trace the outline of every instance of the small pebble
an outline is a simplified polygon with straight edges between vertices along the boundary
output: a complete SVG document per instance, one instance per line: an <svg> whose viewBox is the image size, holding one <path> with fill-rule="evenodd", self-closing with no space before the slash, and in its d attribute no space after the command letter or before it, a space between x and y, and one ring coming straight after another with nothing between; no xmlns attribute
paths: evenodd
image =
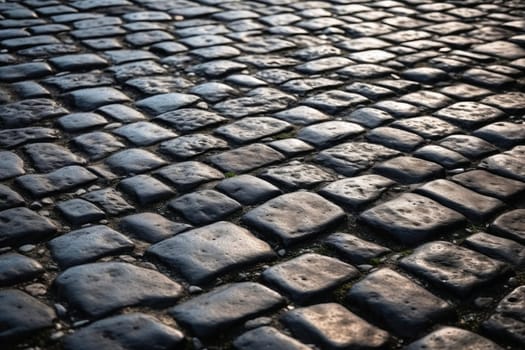
<svg viewBox="0 0 525 350"><path fill-rule="evenodd" d="M46 286L40 283L36 283L28 285L24 288L30 295L35 296L42 296L46 294L47 292Z"/></svg>
<svg viewBox="0 0 525 350"><path fill-rule="evenodd" d="M53 199L49 197L48 197L41 199L41 203L45 205L50 205L54 203Z"/></svg>
<svg viewBox="0 0 525 350"><path fill-rule="evenodd" d="M35 249L36 247L35 245L29 244L25 244L27 245L23 245L18 248L19 251L25 253L29 252Z"/></svg>
<svg viewBox="0 0 525 350"><path fill-rule="evenodd" d="M264 326L270 325L272 321L272 319L268 317L260 317L253 319L246 322L244 326L245 326L246 329L252 329Z"/></svg>
<svg viewBox="0 0 525 350"><path fill-rule="evenodd" d="M189 287L189 293L191 294L195 294L200 293L204 290L200 287L196 286L194 286L193 285Z"/></svg>
<svg viewBox="0 0 525 350"><path fill-rule="evenodd" d="M282 257L283 256L286 254L286 250L285 249L281 249L277 251L277 254Z"/></svg>
<svg viewBox="0 0 525 350"><path fill-rule="evenodd" d="M364 272L371 271L369 270L373 269L373 265L365 264L360 264L362 265L357 265L357 268L362 271Z"/></svg>
<svg viewBox="0 0 525 350"><path fill-rule="evenodd" d="M30 209L35 210L39 210L43 208L43 206L41 202L37 201L33 202L29 205L29 207Z"/></svg>
<svg viewBox="0 0 525 350"><path fill-rule="evenodd" d="M65 333L61 331L57 331L59 332L52 333L50 336L50 339L53 340L57 340L61 338L65 335Z"/></svg>
<svg viewBox="0 0 525 350"><path fill-rule="evenodd" d="M80 327L89 323L91 321L87 320L81 320L77 321L72 324L74 328Z"/></svg>
<svg viewBox="0 0 525 350"><path fill-rule="evenodd" d="M474 305L479 308L483 308L487 307L493 302L493 298L489 297L479 297L474 300Z"/></svg>
<svg viewBox="0 0 525 350"><path fill-rule="evenodd" d="M54 305L57 315L60 317L65 317L67 313L67 309L61 304L57 303Z"/></svg>
<svg viewBox="0 0 525 350"><path fill-rule="evenodd" d="M514 287L518 286L519 285L519 281L514 277L510 277L508 280L508 282L509 286Z"/></svg>

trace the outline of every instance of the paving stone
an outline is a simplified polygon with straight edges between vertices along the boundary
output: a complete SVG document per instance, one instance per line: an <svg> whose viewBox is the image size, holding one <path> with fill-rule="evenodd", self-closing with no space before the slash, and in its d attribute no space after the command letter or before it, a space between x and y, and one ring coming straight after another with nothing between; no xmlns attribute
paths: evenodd
<svg viewBox="0 0 525 350"><path fill-rule="evenodd" d="M63 129L68 132L76 132L81 131L92 128L103 126L109 123L103 116L95 113L73 113L62 117L57 120L57 124Z"/></svg>
<svg viewBox="0 0 525 350"><path fill-rule="evenodd" d="M130 148L132 149L127 149L114 154L106 159L105 162L109 165L111 169L119 173L128 175L132 174L136 174L152 170L160 167L168 163L154 154L145 150L136 148Z"/></svg>
<svg viewBox="0 0 525 350"><path fill-rule="evenodd" d="M145 50L138 50L122 49L120 50L115 50L105 51L104 55L108 57L112 62L116 64L120 64L134 61L145 60L155 60L159 57L150 52Z"/></svg>
<svg viewBox="0 0 525 350"><path fill-rule="evenodd" d="M147 146L167 139L176 137L178 135L169 130L161 127L153 123L142 121L140 121L135 123L129 124L116 129L113 132L118 135L124 137L136 145L141 146Z"/></svg>
<svg viewBox="0 0 525 350"><path fill-rule="evenodd" d="M160 181L148 175L138 175L133 177L127 178L120 182L119 187L125 192L132 197L141 205L146 205L155 203L169 198L174 195L174 191L169 187Z"/></svg>
<svg viewBox="0 0 525 350"><path fill-rule="evenodd" d="M301 78L301 75L287 70L277 68L261 70L255 74L255 77L260 79L268 83L273 84L282 84L289 80Z"/></svg>
<svg viewBox="0 0 525 350"><path fill-rule="evenodd" d="M280 187L290 190L295 190L301 188L310 188L324 182L335 180L335 177L329 173L313 165L307 164L288 164L283 166L270 168L261 173L260 176L276 184Z"/></svg>
<svg viewBox="0 0 525 350"><path fill-rule="evenodd" d="M485 87L492 89L500 89L514 82L514 79L508 77L508 76L496 73L481 69L476 68L472 68L463 73L463 78L465 82L480 86Z"/></svg>
<svg viewBox="0 0 525 350"><path fill-rule="evenodd" d="M440 179L428 183L417 189L418 192L430 197L444 205L453 209L461 213L471 220L478 222L483 221L493 215L504 207L504 203L497 199L479 194L448 180Z"/></svg>
<svg viewBox="0 0 525 350"><path fill-rule="evenodd" d="M92 54L86 53L88 54L79 54L59 56L53 57L49 60L58 70L63 71L67 71L90 70L95 69L104 68L108 65L107 61L98 55Z"/></svg>
<svg viewBox="0 0 525 350"><path fill-rule="evenodd" d="M7 104L0 106L0 119L6 128L14 128L27 126L39 121L62 115L67 113L67 110L59 105L55 102L49 99L28 99ZM30 130L26 128L25 134L31 134Z"/></svg>
<svg viewBox="0 0 525 350"><path fill-rule="evenodd" d="M491 235L483 232L479 232L466 238L464 242L464 245L483 254L496 259L504 261L513 265L522 266L525 262L525 251L524 246L509 239Z"/></svg>
<svg viewBox="0 0 525 350"><path fill-rule="evenodd" d="M121 234L106 226L101 225L97 225L73 231L53 239L48 243L52 256L62 268L83 264L95 261L100 258L124 253L132 251L134 247L134 243Z"/></svg>
<svg viewBox="0 0 525 350"><path fill-rule="evenodd" d="M423 143L424 143L424 139L418 135L411 132L406 131L395 128L387 127L377 127L369 132L366 136L367 140L376 143L395 149L402 151L408 152L413 150Z"/></svg>
<svg viewBox="0 0 525 350"><path fill-rule="evenodd" d="M30 141L38 142L43 141L50 141L56 139L58 136L58 131L54 129L39 127L27 127L29 128L6 129L0 131L0 146L7 148L12 148L23 144Z"/></svg>
<svg viewBox="0 0 525 350"><path fill-rule="evenodd" d="M427 145L415 151L413 155L420 158L436 163L448 169L452 169L465 167L469 165L470 161L466 158L460 154L454 151L445 148L440 146L432 145Z"/></svg>
<svg viewBox="0 0 525 350"><path fill-rule="evenodd" d="M498 350L503 349L491 341L467 330L453 327L443 327L416 341L409 344L406 348L408 350L435 350L439 349L446 350L450 350L459 348L472 350L476 349L483 350Z"/></svg>
<svg viewBox="0 0 525 350"><path fill-rule="evenodd" d="M210 162L224 171L235 173L241 173L253 170L257 168L281 161L285 159L282 154L263 144L257 143L246 146L214 155L209 157Z"/></svg>
<svg viewBox="0 0 525 350"><path fill-rule="evenodd" d="M255 114L275 112L286 108L291 103L295 102L296 100L293 96L283 93L278 90L270 88L260 87L250 91L243 97L227 100L214 105L215 109L224 114L231 117L238 118Z"/></svg>
<svg viewBox="0 0 525 350"><path fill-rule="evenodd" d="M21 99L40 98L46 98L50 97L50 92L38 83L31 81L23 81L21 82L13 83L11 86L15 92Z"/></svg>
<svg viewBox="0 0 525 350"><path fill-rule="evenodd" d="M39 215L35 212L24 207L18 207L0 211L0 245L3 246L13 245L17 246L24 243L40 241L52 235L57 231L57 227L50 220Z"/></svg>
<svg viewBox="0 0 525 350"><path fill-rule="evenodd" d="M466 102L459 102L449 106L436 112L435 115L451 122L467 128L474 128L498 119L503 116L503 112L501 110L476 102L464 101Z"/></svg>
<svg viewBox="0 0 525 350"><path fill-rule="evenodd" d="M399 100L405 102L420 106L431 109L441 108L453 102L453 100L442 94L437 92L430 91L424 90L419 91L410 93L401 97Z"/></svg>
<svg viewBox="0 0 525 350"><path fill-rule="evenodd" d="M161 143L159 149L162 152L170 155L176 158L183 159L190 158L207 152L207 151L224 149L228 148L227 142L221 139L205 134L195 133L197 134L192 134L183 136L167 141Z"/></svg>
<svg viewBox="0 0 525 350"><path fill-rule="evenodd" d="M13 207L22 206L25 202L22 196L13 190L9 187L5 185L0 184L0 210L8 209Z"/></svg>
<svg viewBox="0 0 525 350"><path fill-rule="evenodd" d="M490 90L479 87L472 85L461 83L453 85L447 86L439 90L440 92L457 99L466 100L476 99L477 98L486 96L491 94Z"/></svg>
<svg viewBox="0 0 525 350"><path fill-rule="evenodd" d="M118 215L134 210L134 207L127 203L123 197L117 191L112 188L104 188L106 189L97 190L89 192L81 196L82 198L94 203L103 208L106 213L110 215Z"/></svg>
<svg viewBox="0 0 525 350"><path fill-rule="evenodd" d="M269 326L264 326L245 332L234 340L233 345L237 350L260 350L272 348L274 349L291 350L306 350L310 349L309 347Z"/></svg>
<svg viewBox="0 0 525 350"><path fill-rule="evenodd" d="M294 138L287 138L283 139L280 139L267 144L283 154L288 157L293 157L300 154L314 150L314 147L298 139Z"/></svg>
<svg viewBox="0 0 525 350"><path fill-rule="evenodd" d="M440 69L427 67L417 67L419 68L414 68L406 70L402 72L402 76L407 79L416 81L425 84L433 84L448 79L448 76L446 72Z"/></svg>
<svg viewBox="0 0 525 350"><path fill-rule="evenodd" d="M269 283L275 286L285 294L290 296L293 300L301 304L305 303L322 296L349 280L358 276L359 272L353 267L334 258L324 256L316 254L309 253L273 266L265 270L262 274L263 279Z"/></svg>
<svg viewBox="0 0 525 350"><path fill-rule="evenodd" d="M245 205L251 205L263 202L281 194L281 190L273 185L263 180L251 175L240 175L229 178L223 180L217 184L216 189L227 194L229 196L241 203Z"/></svg>
<svg viewBox="0 0 525 350"><path fill-rule="evenodd" d="M100 74L100 71L95 71L88 73L76 73L56 76L48 78L43 81L45 84L50 85L58 89L63 92L81 88L91 88L99 86L105 86L110 85L114 83L114 81L111 77ZM95 74L98 72L99 74Z"/></svg>
<svg viewBox="0 0 525 350"><path fill-rule="evenodd" d="M94 160L98 160L104 158L117 151L125 147L125 144L121 142L112 135L104 132L93 132L80 135L74 138L73 141L82 151L88 155L90 159Z"/></svg>
<svg viewBox="0 0 525 350"><path fill-rule="evenodd" d="M133 46L146 46L160 42L164 41L168 41L173 39L172 35L164 31L158 30L153 30L149 31L144 31L128 34L125 36L125 40Z"/></svg>
<svg viewBox="0 0 525 350"><path fill-rule="evenodd" d="M34 197L42 197L57 192L65 191L97 180L97 176L80 166L73 165L71 166L67 166L46 174L29 174L18 177L15 182Z"/></svg>
<svg viewBox="0 0 525 350"><path fill-rule="evenodd" d="M215 113L199 109L183 108L178 110L167 112L159 115L154 119L158 119L169 124L179 131L184 132L188 132L222 123L227 120L227 119Z"/></svg>
<svg viewBox="0 0 525 350"><path fill-rule="evenodd" d="M116 66L112 66L109 70L115 74L115 78L120 82L127 81L134 78L155 75L166 74L167 70L154 61L152 60L141 61L133 62L122 64Z"/></svg>
<svg viewBox="0 0 525 350"><path fill-rule="evenodd" d="M364 212L359 216L361 220L375 228L385 232L403 243L412 244L423 242L432 238L464 223L464 217L460 214L428 198L416 194L406 193L395 199L374 207Z"/></svg>
<svg viewBox="0 0 525 350"><path fill-rule="evenodd" d="M521 194L525 189L525 183L499 176L483 170L473 170L458 175L454 175L451 179L456 182L479 193L497 198L503 200L507 200Z"/></svg>
<svg viewBox="0 0 525 350"><path fill-rule="evenodd" d="M368 101L368 99L358 94L352 93L347 92L339 90L331 90L306 98L303 103L307 105L321 110L330 113L334 113L344 108L364 103Z"/></svg>
<svg viewBox="0 0 525 350"><path fill-rule="evenodd" d="M184 336L179 330L165 325L155 318L146 314L138 313L115 316L95 322L84 328L78 330L64 339L63 343L66 350L100 350L120 348L123 349L136 350L151 347L161 350L165 350L177 348L183 346Z"/></svg>
<svg viewBox="0 0 525 350"><path fill-rule="evenodd" d="M6 253L0 255L0 286L6 286L13 285L22 282L28 281L40 275L44 272L43 266L37 261L33 259L17 253Z"/></svg>
<svg viewBox="0 0 525 350"><path fill-rule="evenodd" d="M385 111L391 115L396 118L400 117L403 118L413 117L420 114L419 108L411 104L402 102L388 100L384 100L375 104L374 107Z"/></svg>
<svg viewBox="0 0 525 350"><path fill-rule="evenodd" d="M233 96L238 94L238 91L228 85L222 83L212 82L200 84L192 88L190 92L199 96L205 100L214 103L222 100L228 97Z"/></svg>
<svg viewBox="0 0 525 350"><path fill-rule="evenodd" d="M0 67L0 81L7 82L12 82L31 79L40 78L52 74L52 69L47 63L41 62L33 62L29 63L24 63L13 65L9 65ZM4 40L1 44L5 44Z"/></svg>
<svg viewBox="0 0 525 350"><path fill-rule="evenodd" d="M345 216L343 211L337 206L315 194L307 192L294 192L279 196L252 210L243 216L243 221L249 226L255 229L265 235L281 239L285 245L290 245L298 241L324 232L334 226L343 221Z"/></svg>
<svg viewBox="0 0 525 350"><path fill-rule="evenodd" d="M5 180L17 176L22 175L25 173L23 160L14 153L7 151L0 151L0 180Z"/></svg>
<svg viewBox="0 0 525 350"><path fill-rule="evenodd" d="M116 103L129 102L130 98L117 89L109 87L94 87L96 88L91 88L76 90L68 93L64 96L71 101L71 103L81 110L86 111L92 110L105 105Z"/></svg>
<svg viewBox="0 0 525 350"><path fill-rule="evenodd" d="M517 113L525 111L525 97L523 93L519 92L508 92L508 93L492 95L487 97L482 100L483 103L500 108L511 113Z"/></svg>
<svg viewBox="0 0 525 350"><path fill-rule="evenodd" d="M248 117L218 128L214 132L237 143L247 143L269 136L290 130L292 127L289 123L270 117Z"/></svg>
<svg viewBox="0 0 525 350"><path fill-rule="evenodd" d="M516 179L520 181L525 181L525 165L523 161L523 157L517 157L509 151L504 153L495 155L484 159L479 163L479 167L486 169L490 171L506 177L510 177Z"/></svg>
<svg viewBox="0 0 525 350"><path fill-rule="evenodd" d="M444 168L435 163L416 158L415 157L401 156L377 164L373 167L373 171L403 184L407 184L420 183L435 178L444 176Z"/></svg>
<svg viewBox="0 0 525 350"><path fill-rule="evenodd" d="M134 88L145 94L151 95L160 94L164 94L169 93L185 88L192 86L190 82L184 78L167 76L149 76L147 77L141 77L133 79L127 80L125 83L126 85Z"/></svg>
<svg viewBox="0 0 525 350"><path fill-rule="evenodd" d="M0 321L3 325L0 335L0 339L7 345L10 341L33 335L37 332L45 329L53 327L53 322L56 316L52 308L44 304L37 299L30 296L23 292L13 289L0 290Z"/></svg>
<svg viewBox="0 0 525 350"><path fill-rule="evenodd" d="M51 143L34 143L24 146L24 150L30 158L35 167L38 171L47 173L69 165L81 165L86 163L85 159L76 155L64 147Z"/></svg>
<svg viewBox="0 0 525 350"><path fill-rule="evenodd" d="M193 333L202 338L210 338L238 323L254 317L279 306L284 302L283 298L275 292L257 283L251 282L243 282L224 285L205 294L196 297L176 306L170 310L170 314L179 322L184 325L189 327Z"/></svg>
<svg viewBox="0 0 525 350"><path fill-rule="evenodd" d="M95 205L89 202L78 198L77 198L57 203L57 208L68 221L73 224L80 225L91 222L97 221L105 218L105 213Z"/></svg>
<svg viewBox="0 0 525 350"><path fill-rule="evenodd" d="M427 139L438 139L447 136L451 134L459 133L461 130L449 123L441 120L437 118L429 116L418 117L405 119L396 121L390 125L397 127L413 132Z"/></svg>
<svg viewBox="0 0 525 350"><path fill-rule="evenodd" d="M313 108L306 106L299 106L274 114L275 117L296 125L306 125L318 122L326 121L330 118L327 115Z"/></svg>
<svg viewBox="0 0 525 350"><path fill-rule="evenodd" d="M342 119L359 124L369 128L374 128L380 125L395 120L392 116L386 112L378 109L368 107L364 107L355 110L348 115L344 115Z"/></svg>
<svg viewBox="0 0 525 350"><path fill-rule="evenodd" d="M497 150L496 147L485 141L476 137L468 135L451 135L439 142L441 146L443 146L451 150L456 151L461 154L468 158L473 159L477 159L487 155L493 153Z"/></svg>
<svg viewBox="0 0 525 350"><path fill-rule="evenodd" d="M150 243L154 243L166 239L191 228L191 226L186 224L171 221L160 215L155 213L146 212L144 213L135 214L124 217L120 222L120 227L125 233L142 240Z"/></svg>
<svg viewBox="0 0 525 350"><path fill-rule="evenodd" d="M510 340L518 344L522 343L524 339L523 335L523 331L525 327L523 305L525 288L520 286L504 297L498 305L496 309L496 313L492 315L489 319L482 324L482 329L494 337L508 341Z"/></svg>
<svg viewBox="0 0 525 350"><path fill-rule="evenodd" d="M507 265L499 261L487 257L478 253L445 241L436 241L419 246L412 254L404 258L400 262L400 266L414 274L426 280L435 286L443 288L459 296L464 297L481 285L486 284L499 277L507 271Z"/></svg>
<svg viewBox="0 0 525 350"><path fill-rule="evenodd" d="M179 191L185 191L198 186L204 183L215 180L220 180L224 178L224 175L219 171L203 163L195 161L189 161L185 162L182 162L167 166L154 173L172 183Z"/></svg>
<svg viewBox="0 0 525 350"><path fill-rule="evenodd" d="M359 238L353 235L345 233L336 232L330 235L324 240L324 244L334 250L339 254L352 263L357 265L370 263L374 259L375 259L390 252L390 249L368 241Z"/></svg>
<svg viewBox="0 0 525 350"><path fill-rule="evenodd" d="M219 222L179 234L172 238L157 243L149 248L147 252L181 273L190 283L203 283L236 269L274 258L275 254L269 245L253 236L249 231L228 222ZM187 255L189 251L193 252Z"/></svg>
<svg viewBox="0 0 525 350"><path fill-rule="evenodd" d="M198 96L188 94L176 93L170 93L168 94L162 94L151 97L146 98L137 102L136 105L140 108L154 115L158 115L167 112L192 104L199 100Z"/></svg>
<svg viewBox="0 0 525 350"><path fill-rule="evenodd" d="M438 322L450 316L452 309L452 305L430 293L421 286L400 274L388 268L383 268L370 274L352 286L347 296L349 301L356 304L366 312L370 313L396 335L410 337L423 331Z"/></svg>
<svg viewBox="0 0 525 350"><path fill-rule="evenodd" d="M329 146L334 143L357 135L365 131L365 129L358 125L353 123L342 121L328 121L308 126L300 130L297 136L300 139L322 148Z"/></svg>
<svg viewBox="0 0 525 350"><path fill-rule="evenodd" d="M283 315L281 319L297 338L306 343L313 343L325 349L340 349L349 348L370 349L381 348L386 344L389 338L388 333L368 323L339 304L331 303L326 303L300 308L290 311Z"/></svg>
<svg viewBox="0 0 525 350"><path fill-rule="evenodd" d="M325 166L333 169L339 173L348 176L353 176L358 172L367 169L376 162L379 161L390 158L399 154L399 152L383 146L362 142L352 142L350 143L344 143L322 151L314 158L317 162Z"/></svg>
<svg viewBox="0 0 525 350"><path fill-rule="evenodd" d="M355 209L367 204L377 199L391 186L395 184L395 182L389 179L379 175L370 174L339 180L331 183L323 187L318 193L332 200L345 207L349 207Z"/></svg>
<svg viewBox="0 0 525 350"><path fill-rule="evenodd" d="M516 209L503 214L496 218L496 219L490 226L490 231L496 234L504 236L517 241L521 243L521 244L525 244L525 209Z"/></svg>
<svg viewBox="0 0 525 350"><path fill-rule="evenodd" d="M473 132L474 136L481 138L499 147L505 148L509 148L525 143L525 125L509 122L502 121L502 122L493 123L483 127Z"/></svg>
<svg viewBox="0 0 525 350"><path fill-rule="evenodd" d="M174 303L181 295L183 290L180 285L156 271L134 266L127 263L111 262L94 263L71 267L57 277L54 282L59 296L65 299L74 308L92 317L99 317L124 307L138 305L153 305Z"/></svg>
<svg viewBox="0 0 525 350"><path fill-rule="evenodd" d="M125 105L119 104L109 104L111 105L106 105L99 108L98 110L108 116L120 122L125 123L129 123L138 121L146 119L144 115L138 111L132 108Z"/></svg>
<svg viewBox="0 0 525 350"><path fill-rule="evenodd" d="M190 193L177 198L169 203L169 207L180 213L189 221L194 224L206 224L223 219L228 216L241 209L241 205L237 202L221 193L213 190L203 190L191 193Z"/></svg>

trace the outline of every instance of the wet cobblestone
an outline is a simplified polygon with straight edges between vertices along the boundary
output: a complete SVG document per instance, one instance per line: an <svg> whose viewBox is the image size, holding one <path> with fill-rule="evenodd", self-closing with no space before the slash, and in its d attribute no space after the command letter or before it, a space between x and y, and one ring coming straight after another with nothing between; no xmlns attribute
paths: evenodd
<svg viewBox="0 0 525 350"><path fill-rule="evenodd" d="M525 329L525 200L525 5L522 1L338 0L304 1L278 0L230 1L206 0L9 0L0 2L0 343L3 349L267 349L522 349Z"/></svg>

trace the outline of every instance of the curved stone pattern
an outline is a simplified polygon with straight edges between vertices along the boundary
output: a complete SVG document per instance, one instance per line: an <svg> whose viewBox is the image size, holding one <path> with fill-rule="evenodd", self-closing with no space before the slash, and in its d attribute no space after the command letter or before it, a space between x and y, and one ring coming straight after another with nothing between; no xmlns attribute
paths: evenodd
<svg viewBox="0 0 525 350"><path fill-rule="evenodd" d="M0 303L0 331L20 335L0 338L0 348L55 349L304 349L311 346L321 349L523 349L523 292L525 260L525 3L514 0L433 1L429 0L226 0L0 0L0 293L18 291L15 305ZM45 310L37 302L54 307L59 320L34 323L28 314Z"/></svg>

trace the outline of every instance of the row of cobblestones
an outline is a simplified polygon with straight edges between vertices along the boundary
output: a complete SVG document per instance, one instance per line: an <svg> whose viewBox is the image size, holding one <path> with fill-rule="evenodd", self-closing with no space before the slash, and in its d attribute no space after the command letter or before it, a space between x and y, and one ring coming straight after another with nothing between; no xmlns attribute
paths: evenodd
<svg viewBox="0 0 525 350"><path fill-rule="evenodd" d="M19 0L0 3L0 348L96 350L108 349L450 349L520 349L525 342L525 42L525 3L517 0L381 0L334 0L312 1L272 0Z"/></svg>

